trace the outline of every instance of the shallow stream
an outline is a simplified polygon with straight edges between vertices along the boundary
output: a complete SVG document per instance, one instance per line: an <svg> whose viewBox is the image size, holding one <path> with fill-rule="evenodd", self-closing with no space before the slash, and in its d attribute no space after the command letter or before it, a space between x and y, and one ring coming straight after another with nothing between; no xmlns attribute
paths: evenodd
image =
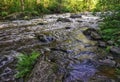
<svg viewBox="0 0 120 82"><path fill-rule="evenodd" d="M100 58L105 56L106 55L102 53L102 51L98 52L97 41L89 40L83 33L83 31L89 28L99 29L98 25L101 20L99 16L94 16L90 13L86 14L81 14L81 17L75 18L70 18L71 14L69 13L65 13L67 14L58 14L46 15L42 18L27 20L17 20L0 22L0 82L24 82L22 78L20 79L15 79L14 76L15 75L17 70L15 70L16 64L16 56L17 56L21 53L30 53L34 50L35 50L39 51L42 55L42 56L32 70L30 78L28 78L27 82L119 82L119 78L115 75L115 68L104 63L102 63L98 60L102 60ZM65 20L63 21L58 21L56 20L60 18L65 18ZM70 21L65 21L66 19Z"/></svg>

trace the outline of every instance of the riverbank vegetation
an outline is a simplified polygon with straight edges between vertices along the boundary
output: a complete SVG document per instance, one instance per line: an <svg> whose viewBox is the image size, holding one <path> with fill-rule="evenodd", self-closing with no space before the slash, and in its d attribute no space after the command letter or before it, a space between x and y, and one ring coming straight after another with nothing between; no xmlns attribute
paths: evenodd
<svg viewBox="0 0 120 82"><path fill-rule="evenodd" d="M106 49L107 49L109 53L110 49L113 53L114 51L113 55L117 55L115 54L119 55L116 57L120 57L119 54L120 56L119 52L120 46L120 0L100 0L98 5L97 5L95 10L97 11L101 10L99 11L109 11L109 13L107 13L104 17L103 15L104 20L103 18L103 22L104 23L100 24L100 32L103 39L105 41L109 44ZM116 68L116 74L119 75L120 75L120 68L118 68L120 67ZM112 51L112 47L115 46L113 47L117 49L114 49Z"/></svg>
<svg viewBox="0 0 120 82"><path fill-rule="evenodd" d="M120 46L120 12L114 12L116 13L112 13L112 15L108 15L104 17L103 24L100 25L101 29L101 33L103 38L105 41L109 41L113 43L114 46Z"/></svg>
<svg viewBox="0 0 120 82"><path fill-rule="evenodd" d="M107 10L111 11L104 16L102 17L104 18L103 22L100 26L101 30L101 34L104 40L107 41L111 42L114 46L120 46L120 1L118 0L100 0L99 3L96 8L97 9L103 11L101 10L107 11ZM102 7L99 7L100 6Z"/></svg>
<svg viewBox="0 0 120 82"><path fill-rule="evenodd" d="M118 0L0 0L0 16L5 16L12 13L19 12L31 13L36 15L50 13L57 13L72 12L76 12L91 11L100 11L115 10L119 10L120 6L120 1Z"/></svg>
<svg viewBox="0 0 120 82"><path fill-rule="evenodd" d="M45 13L57 13L70 12L87 11L85 10L89 11L93 9L94 9L95 6L97 2L97 0L16 0L18 1L14 0L1 0L0 3L1 1L0 5L0 9L1 13L0 14L1 16L5 16L12 13L19 12L30 12L28 13L32 12L36 14Z"/></svg>

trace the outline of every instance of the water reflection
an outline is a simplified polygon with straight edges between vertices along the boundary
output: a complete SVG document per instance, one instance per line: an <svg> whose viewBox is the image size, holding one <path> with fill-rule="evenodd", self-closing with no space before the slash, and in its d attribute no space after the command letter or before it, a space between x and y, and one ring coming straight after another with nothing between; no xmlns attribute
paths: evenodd
<svg viewBox="0 0 120 82"><path fill-rule="evenodd" d="M70 64L68 69L66 70L69 72L66 73L64 82L88 82L89 79L94 76L97 70L96 71L96 66L95 62L94 62L90 60L86 60L81 63L78 63Z"/></svg>

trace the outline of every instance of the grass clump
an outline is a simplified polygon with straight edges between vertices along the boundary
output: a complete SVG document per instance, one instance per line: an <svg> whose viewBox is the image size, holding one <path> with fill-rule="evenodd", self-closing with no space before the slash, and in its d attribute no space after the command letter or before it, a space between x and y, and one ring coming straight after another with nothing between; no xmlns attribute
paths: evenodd
<svg viewBox="0 0 120 82"><path fill-rule="evenodd" d="M18 72L16 75L16 78L20 78L24 77L28 75L29 72L30 74L31 69L32 71L33 66L35 63L37 59L40 55L38 52L33 51L30 55L25 54L21 54L17 57L18 59L17 67L16 68Z"/></svg>

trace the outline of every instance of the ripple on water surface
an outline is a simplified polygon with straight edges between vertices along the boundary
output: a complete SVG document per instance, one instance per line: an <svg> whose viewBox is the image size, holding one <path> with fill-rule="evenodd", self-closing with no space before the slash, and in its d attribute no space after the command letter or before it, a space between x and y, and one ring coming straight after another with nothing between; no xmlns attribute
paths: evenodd
<svg viewBox="0 0 120 82"><path fill-rule="evenodd" d="M97 72L95 63L93 61L89 60L86 60L81 63L70 64L68 70L67 68L67 73L66 73L64 82L88 82L89 79L94 76L96 72Z"/></svg>

